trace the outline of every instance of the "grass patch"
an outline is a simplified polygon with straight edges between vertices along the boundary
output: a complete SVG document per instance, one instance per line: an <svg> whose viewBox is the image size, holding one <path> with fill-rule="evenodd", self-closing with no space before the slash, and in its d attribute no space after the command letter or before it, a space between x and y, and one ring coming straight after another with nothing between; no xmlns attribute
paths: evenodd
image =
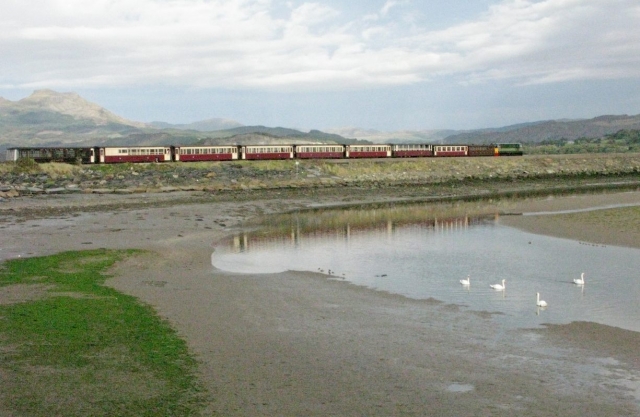
<svg viewBox="0 0 640 417"><path fill-rule="evenodd" d="M97 251L68 252L52 256L8 261L0 274L0 374L2 381L0 392L0 414L39 416L63 415L68 416L182 416L198 414L205 402L195 377L196 363L189 354L185 342L148 306L141 304L137 299L104 286L106 269L133 251ZM47 295L18 302L3 303L3 294L13 287L30 285L40 292L45 286Z"/></svg>
<svg viewBox="0 0 640 417"><path fill-rule="evenodd" d="M76 175L82 170L82 166L63 163L57 163L53 162L51 163L43 163L39 165L41 172L46 174L53 178L68 178L72 177Z"/></svg>

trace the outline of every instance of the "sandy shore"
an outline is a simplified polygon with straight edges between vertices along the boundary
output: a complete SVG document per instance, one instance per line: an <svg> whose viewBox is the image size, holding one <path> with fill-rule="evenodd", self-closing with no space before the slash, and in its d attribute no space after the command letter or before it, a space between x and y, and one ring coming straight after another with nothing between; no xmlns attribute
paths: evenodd
<svg viewBox="0 0 640 417"><path fill-rule="evenodd" d="M65 250L97 248L143 248L150 253L127 260L117 267L109 284L150 304L175 327L200 362L200 376L212 399L204 415L271 416L432 415L449 416L640 416L640 361L636 349L640 344L640 334L591 323L576 323L539 330L506 331L495 324L491 312L475 312L433 300L419 301L357 287L319 274L294 272L258 275L236 275L213 269L210 259L214 243L238 229L240 222L255 215L326 204L336 201L301 196L297 199L160 205L149 196L149 207L127 207L128 196L78 196L71 198L14 201L9 211L5 205L0 218L0 259L48 254ZM585 220L575 216L559 222L555 216L502 216L500 221L515 227L582 240L640 247L640 228L619 233L606 226L575 228ZM523 200L506 204L508 212L537 212L640 203L640 192ZM20 216L20 209L38 204L60 208L45 216ZM104 199L91 211L72 209L89 205L96 198Z"/></svg>

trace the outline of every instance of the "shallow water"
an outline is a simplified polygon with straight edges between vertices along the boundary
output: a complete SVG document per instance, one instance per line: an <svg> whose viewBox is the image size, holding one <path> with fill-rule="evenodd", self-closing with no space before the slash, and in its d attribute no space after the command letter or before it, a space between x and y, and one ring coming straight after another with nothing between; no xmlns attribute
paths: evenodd
<svg viewBox="0 0 640 417"><path fill-rule="evenodd" d="M212 256L212 265L226 271L245 273L261 273L294 270L329 273L334 278L370 288L418 299L433 298L448 303L465 306L469 310L495 312L494 320L508 327L535 327L543 323L567 323L573 321L590 321L640 332L640 249L585 244L580 242L532 234L501 225L497 217L472 218L462 217L443 220L432 219L400 223L388 218L353 228L348 222L332 228L322 225L317 228L299 227L299 219L293 219L287 231L239 235L217 247ZM506 289L502 292L491 289L490 284L499 283L506 279ZM585 272L586 285L576 286L572 279L580 277L580 272ZM536 307L536 291L549 305L545 308ZM472 283L465 287L458 281L469 276Z"/></svg>

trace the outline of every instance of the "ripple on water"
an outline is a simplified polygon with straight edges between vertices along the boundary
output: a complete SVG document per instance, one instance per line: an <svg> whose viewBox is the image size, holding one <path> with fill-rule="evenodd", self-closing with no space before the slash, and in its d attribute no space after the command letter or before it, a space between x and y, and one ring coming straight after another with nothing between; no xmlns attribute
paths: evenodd
<svg viewBox="0 0 640 417"><path fill-rule="evenodd" d="M470 384L456 383L452 383L447 387L447 391L451 392L462 393L473 391L475 389L474 385Z"/></svg>

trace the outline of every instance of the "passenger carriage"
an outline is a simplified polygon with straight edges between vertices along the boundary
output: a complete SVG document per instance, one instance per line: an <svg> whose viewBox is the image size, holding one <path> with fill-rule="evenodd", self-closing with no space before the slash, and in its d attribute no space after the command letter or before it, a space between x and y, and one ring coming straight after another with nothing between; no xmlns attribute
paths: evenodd
<svg viewBox="0 0 640 417"><path fill-rule="evenodd" d="M95 150L91 147L21 147L19 148L8 148L5 155L7 161L16 161L22 158L29 158L39 163L52 162L81 163L95 163Z"/></svg>
<svg viewBox="0 0 640 417"><path fill-rule="evenodd" d="M347 145L345 151L345 158L380 158L391 157L392 152L391 149L391 145Z"/></svg>
<svg viewBox="0 0 640 417"><path fill-rule="evenodd" d="M240 147L240 159L249 160L262 160L285 159L294 159L294 147L291 145L245 145Z"/></svg>
<svg viewBox="0 0 640 417"><path fill-rule="evenodd" d="M99 148L99 163L153 162L168 162L172 161L172 152L171 147L165 146L154 146L144 147L141 146L137 147L103 147Z"/></svg>
<svg viewBox="0 0 640 417"><path fill-rule="evenodd" d="M295 157L301 159L337 159L345 157L345 147L342 145L330 145L317 144L313 145L295 145Z"/></svg>
<svg viewBox="0 0 640 417"><path fill-rule="evenodd" d="M496 156L496 145L468 145L468 156Z"/></svg>
<svg viewBox="0 0 640 417"><path fill-rule="evenodd" d="M429 144L400 144L396 145L392 145L392 153L393 157L429 157L433 156L433 145Z"/></svg>
<svg viewBox="0 0 640 417"><path fill-rule="evenodd" d="M175 146L174 151L174 160L186 162L195 161L214 161L237 160L239 155L239 150L238 146Z"/></svg>
<svg viewBox="0 0 640 417"><path fill-rule="evenodd" d="M432 156L439 157L451 157L468 156L468 145L434 145L434 155Z"/></svg>

